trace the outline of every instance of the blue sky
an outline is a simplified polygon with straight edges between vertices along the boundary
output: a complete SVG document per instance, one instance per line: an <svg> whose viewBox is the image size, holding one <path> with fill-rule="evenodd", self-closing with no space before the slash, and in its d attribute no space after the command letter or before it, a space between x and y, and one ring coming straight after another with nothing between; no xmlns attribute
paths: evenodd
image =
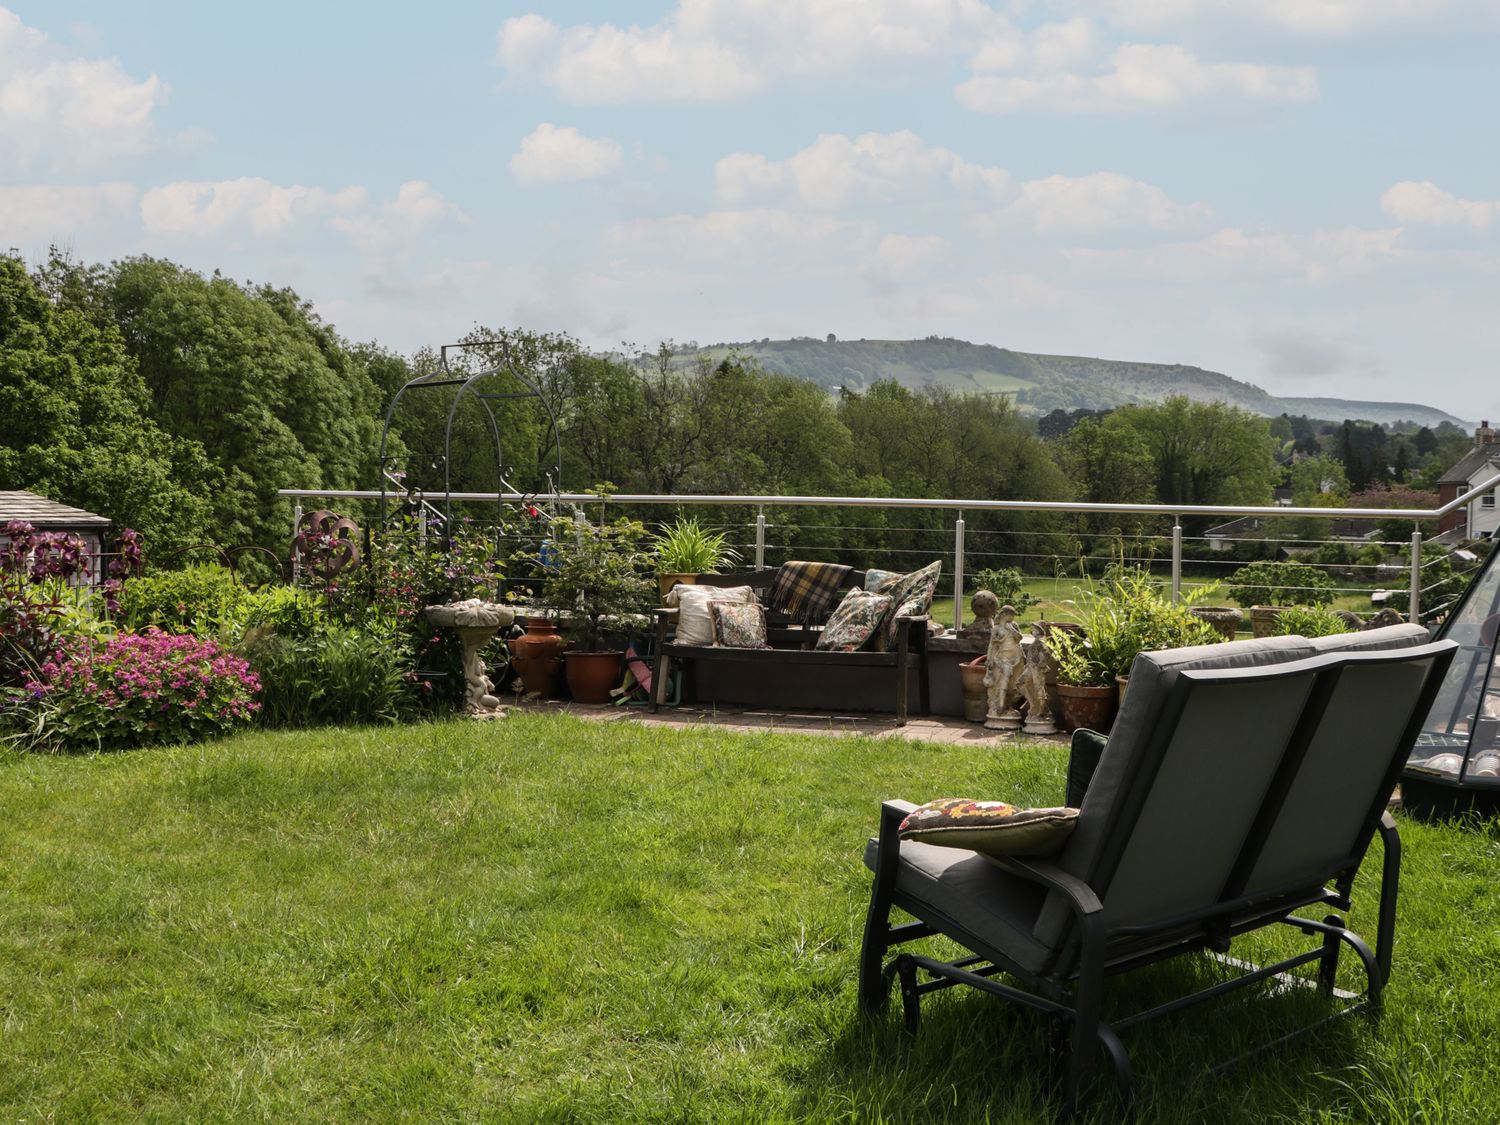
<svg viewBox="0 0 1500 1125"><path fill-rule="evenodd" d="M10 3L0 7L0 242L35 260L54 242L86 261L146 252L243 279L293 286L346 335L403 350L455 340L476 323L568 331L592 346L835 334L845 337L956 336L1023 350L1199 364L1286 394L1423 401L1469 418L1500 416L1500 381L1495 378L1500 168L1494 125L1500 105L1500 0L717 0L429 5Z"/></svg>

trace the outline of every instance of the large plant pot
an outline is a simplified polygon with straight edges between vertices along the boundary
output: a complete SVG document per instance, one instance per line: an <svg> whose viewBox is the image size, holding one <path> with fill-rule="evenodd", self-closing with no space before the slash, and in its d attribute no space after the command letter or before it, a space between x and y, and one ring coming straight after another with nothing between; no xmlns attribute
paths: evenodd
<svg viewBox="0 0 1500 1125"><path fill-rule="evenodd" d="M664 605L667 596L676 584L696 585L697 574L693 573L663 572L658 575L659 594Z"/></svg>
<svg viewBox="0 0 1500 1125"><path fill-rule="evenodd" d="M622 675L622 653L617 651L601 652L570 651L564 654L567 685L574 702L586 704L601 704L610 702L610 691L621 683Z"/></svg>
<svg viewBox="0 0 1500 1125"><path fill-rule="evenodd" d="M1190 613L1209 624L1227 641L1234 641L1242 621L1241 611L1233 607L1222 607L1194 606L1189 609Z"/></svg>
<svg viewBox="0 0 1500 1125"><path fill-rule="evenodd" d="M1118 692L1116 686L1090 686L1059 683L1057 689L1062 724L1067 731L1083 728L1100 731L1107 731L1113 717Z"/></svg>
<svg viewBox="0 0 1500 1125"><path fill-rule="evenodd" d="M959 665L964 717L967 721L981 723L985 721L988 711L988 695L984 680L986 669L986 655L983 654L973 660Z"/></svg>
<svg viewBox="0 0 1500 1125"><path fill-rule="evenodd" d="M561 654L567 643L558 633L556 623L540 616L529 619L525 635L509 641L511 662L522 680L525 692L538 692L543 698L557 698L560 678L563 670Z"/></svg>
<svg viewBox="0 0 1500 1125"><path fill-rule="evenodd" d="M1252 629L1254 637L1261 638L1269 637L1274 635L1278 618L1285 607L1258 605L1251 607L1251 613Z"/></svg>

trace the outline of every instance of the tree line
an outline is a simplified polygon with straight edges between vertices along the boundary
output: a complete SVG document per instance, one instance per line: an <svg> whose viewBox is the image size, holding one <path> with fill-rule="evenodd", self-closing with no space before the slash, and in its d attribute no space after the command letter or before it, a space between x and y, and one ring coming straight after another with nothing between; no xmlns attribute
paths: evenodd
<svg viewBox="0 0 1500 1125"><path fill-rule="evenodd" d="M1298 481L1335 501L1360 488L1420 481L1457 447L1450 433L1397 434L1351 421L1331 428L1302 419L1266 419L1226 405L1187 400L1026 418L1009 398L885 382L834 397L809 380L766 371L742 358L680 357L668 342L652 353L594 353L566 335L476 327L446 359L427 349L408 355L343 338L291 289L237 282L148 256L89 266L56 255L31 270L15 255L0 260L0 489L28 489L140 529L157 560L197 543L254 544L286 556L292 512L278 488L377 488L385 469L426 494L497 489L737 494L887 496L1224 504L1267 504L1276 485ZM948 542L953 514L874 508L832 512L790 507L772 514L783 544L827 556ZM970 529L1021 555L1084 553L1119 520L965 513ZM457 379L489 371L454 408L454 384L406 392L393 416L385 466L378 462L385 411L400 388L420 376Z"/></svg>

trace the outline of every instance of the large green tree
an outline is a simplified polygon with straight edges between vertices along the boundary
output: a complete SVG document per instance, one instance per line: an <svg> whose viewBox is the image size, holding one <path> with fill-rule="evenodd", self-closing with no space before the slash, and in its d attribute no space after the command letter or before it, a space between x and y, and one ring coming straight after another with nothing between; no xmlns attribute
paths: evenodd
<svg viewBox="0 0 1500 1125"><path fill-rule="evenodd" d="M1124 406L1114 410L1103 425L1108 433L1128 433L1140 438L1153 460L1157 501L1169 505L1232 504L1265 504L1271 500L1274 443L1267 420L1242 409L1218 402L1202 403L1177 395L1160 404Z"/></svg>
<svg viewBox="0 0 1500 1125"><path fill-rule="evenodd" d="M94 282L94 307L103 306L114 320L149 392L152 414L163 428L179 438L200 443L223 477L211 496L215 540L228 545L256 543L284 554L290 535L291 504L277 497L279 488L356 488L374 483L381 397L367 370L310 308L290 290L243 286L220 276L206 277L166 261L143 257L116 263Z"/></svg>
<svg viewBox="0 0 1500 1125"><path fill-rule="evenodd" d="M0 489L28 490L108 516L117 527L132 526L143 533L149 553L158 558L208 535L211 524L209 496L218 488L219 475L195 440L166 433L150 418L150 395L117 331L107 323L101 327L83 308L58 307L43 278L33 278L16 257L0 257Z"/></svg>

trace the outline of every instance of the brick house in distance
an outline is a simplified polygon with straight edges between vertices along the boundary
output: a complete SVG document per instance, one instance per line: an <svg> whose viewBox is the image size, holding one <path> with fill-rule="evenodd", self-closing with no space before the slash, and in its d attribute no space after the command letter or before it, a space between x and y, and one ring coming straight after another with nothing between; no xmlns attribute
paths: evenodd
<svg viewBox="0 0 1500 1125"><path fill-rule="evenodd" d="M1474 448L1444 474L1438 485L1440 502L1445 504L1491 481L1500 476L1500 446L1496 442L1496 432L1485 419L1476 430ZM1493 536L1500 525L1500 503L1495 490L1488 490L1472 502L1442 517L1439 524L1439 533L1454 531L1471 538Z"/></svg>

